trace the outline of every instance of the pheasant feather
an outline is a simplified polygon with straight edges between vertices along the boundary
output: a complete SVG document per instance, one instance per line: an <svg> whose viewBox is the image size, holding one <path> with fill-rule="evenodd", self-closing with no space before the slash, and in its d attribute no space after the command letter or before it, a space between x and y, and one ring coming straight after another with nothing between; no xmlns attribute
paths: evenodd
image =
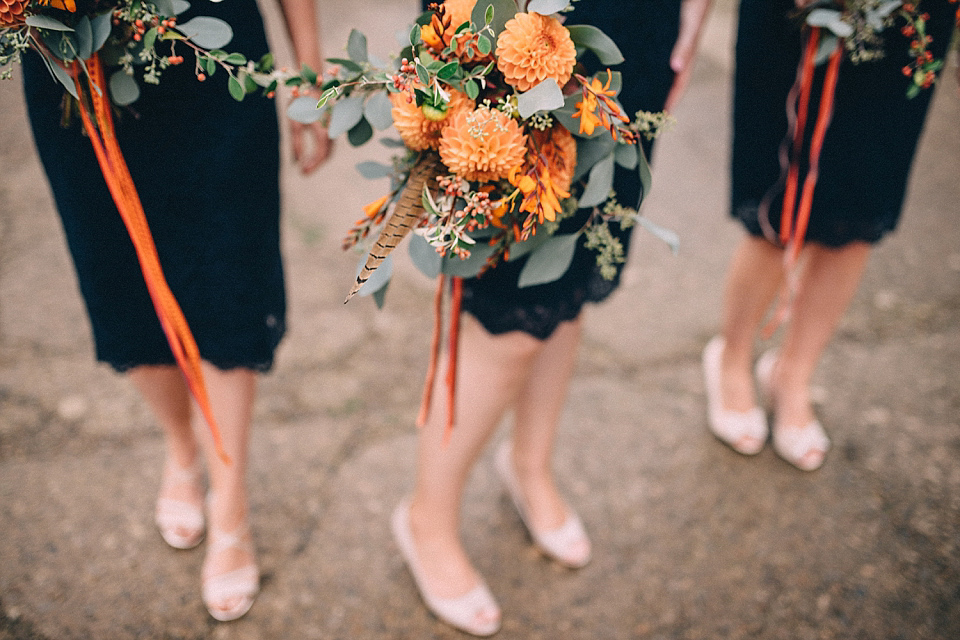
<svg viewBox="0 0 960 640"><path fill-rule="evenodd" d="M391 215L370 251L363 267L345 301L348 302L359 290L383 261L409 232L416 227L424 213L422 202L422 191L427 182L440 174L443 166L437 153L428 152L422 154L410 171L408 179Z"/></svg>

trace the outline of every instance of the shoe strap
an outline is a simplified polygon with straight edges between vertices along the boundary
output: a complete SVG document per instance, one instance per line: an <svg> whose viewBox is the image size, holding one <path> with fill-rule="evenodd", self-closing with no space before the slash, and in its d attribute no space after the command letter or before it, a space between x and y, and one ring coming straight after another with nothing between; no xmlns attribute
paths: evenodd
<svg viewBox="0 0 960 640"><path fill-rule="evenodd" d="M180 467L171 462L165 466L162 482L164 486L172 486L186 484L199 484L202 478L203 468L201 458L198 454L191 465L187 467Z"/></svg>
<svg viewBox="0 0 960 640"><path fill-rule="evenodd" d="M208 554L212 554L219 553L231 548L252 553L254 549L252 541L249 535L249 526L247 522L244 522L231 532L226 532L212 528L209 534Z"/></svg>

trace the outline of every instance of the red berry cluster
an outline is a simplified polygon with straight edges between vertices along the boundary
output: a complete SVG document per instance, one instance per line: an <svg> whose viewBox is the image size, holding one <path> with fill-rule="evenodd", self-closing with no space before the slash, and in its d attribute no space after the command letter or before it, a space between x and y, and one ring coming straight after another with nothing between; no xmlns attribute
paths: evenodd
<svg viewBox="0 0 960 640"><path fill-rule="evenodd" d="M921 89L929 89L936 79L933 54L927 49L933 39L924 33L924 26L930 18L928 13L918 13L915 3L905 3L902 7L902 14L908 22L901 28L901 32L906 38L911 38L909 51L912 58L911 62L902 68L903 76L912 77L914 84Z"/></svg>
<svg viewBox="0 0 960 640"><path fill-rule="evenodd" d="M406 58L402 58L400 67L398 73L392 76L392 85L399 91L405 91L411 86L416 76L416 66ZM413 103L413 96L408 94L407 101Z"/></svg>

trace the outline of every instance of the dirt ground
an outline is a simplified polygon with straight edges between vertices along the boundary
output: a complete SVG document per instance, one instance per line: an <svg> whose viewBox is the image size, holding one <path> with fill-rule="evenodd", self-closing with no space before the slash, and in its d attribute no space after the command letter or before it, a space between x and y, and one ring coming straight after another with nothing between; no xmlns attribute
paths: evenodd
<svg viewBox="0 0 960 640"><path fill-rule="evenodd" d="M624 285L608 303L587 311L585 340L562 425L556 464L564 488L594 537L595 561L579 572L561 571L534 553L486 458L470 481L463 522L466 545L504 609L503 639L948 639L960 637L960 353L960 103L953 60L936 98L918 156L900 230L875 250L860 290L816 374L818 411L835 444L823 470L805 475L778 459L770 448L749 460L720 445L706 430L699 353L717 327L724 269L741 230L726 217L733 1L716 2L692 85L657 153L654 190L645 214L681 234L678 256L649 235L637 233ZM284 238L291 326L274 371L262 380L256 411L251 474L253 525L263 578L261 595L250 614L237 623L215 624L200 604L198 579L203 549L179 553L163 545L151 522L163 451L160 433L127 380L93 361L89 329L52 201L32 147L18 78L0 83L0 422L0 640L302 638L458 638L426 612L388 534L388 513L412 483L416 412L426 363L433 286L402 257L383 311L364 298L343 306L357 257L340 251L339 240L363 205L381 194L385 184L359 179L354 163L389 155L379 144L353 150L341 142L331 163L308 179L285 167ZM376 52L385 57L415 9L410 0L322 1L326 52L336 56L354 25L366 32Z"/></svg>

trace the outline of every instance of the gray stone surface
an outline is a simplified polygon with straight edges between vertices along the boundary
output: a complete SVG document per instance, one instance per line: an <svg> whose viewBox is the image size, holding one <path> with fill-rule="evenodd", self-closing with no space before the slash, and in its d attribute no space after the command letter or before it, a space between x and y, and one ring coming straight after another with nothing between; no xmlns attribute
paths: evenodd
<svg viewBox="0 0 960 640"><path fill-rule="evenodd" d="M504 607L503 638L792 638L946 639L960 637L960 227L956 222L960 197L960 98L952 78L940 88L917 161L901 230L876 249L856 298L817 374L819 412L836 445L822 471L803 475L767 450L750 460L716 443L706 430L698 351L716 328L723 272L740 230L725 217L733 2L723 1L711 17L693 85L657 151L656 187L646 208L649 217L680 232L683 245L677 257L648 235L637 234L626 283L608 304L589 310L586 338L560 435L557 466L564 487L589 527L597 550L593 564L578 572L560 570L533 552L485 457L469 485L463 522L467 548ZM19 80L0 83L0 412L0 640L302 638L458 638L425 611L388 535L388 512L411 484L417 408L428 345L432 286L401 259L385 310L378 313L368 299L341 305L356 259L339 251L339 237L383 185L358 181L352 164L386 153L375 145L355 151L340 143L333 161L312 178L285 175L285 241L291 304L291 331L272 374L263 379L257 407L251 476L254 528L264 591L246 619L222 626L209 619L199 600L201 549L180 553L163 546L150 521L162 456L161 436L126 379L93 362L89 331L54 210L26 130ZM334 56L352 26L361 27L384 55L393 49L392 33L413 11L412 1L323 1L326 50Z"/></svg>

